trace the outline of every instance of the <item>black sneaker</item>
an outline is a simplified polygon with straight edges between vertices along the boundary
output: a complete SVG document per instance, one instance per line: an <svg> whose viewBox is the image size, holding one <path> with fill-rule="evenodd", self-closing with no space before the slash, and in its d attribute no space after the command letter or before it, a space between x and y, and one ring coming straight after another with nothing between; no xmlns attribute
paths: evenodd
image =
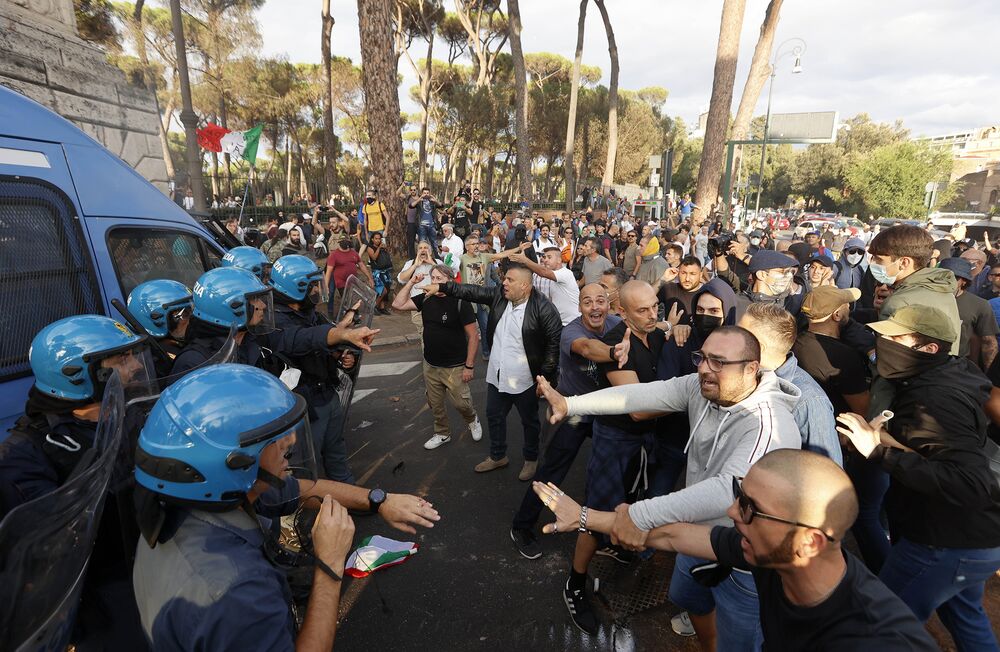
<svg viewBox="0 0 1000 652"><path fill-rule="evenodd" d="M524 529L510 529L510 537L521 556L527 559L532 560L539 558L542 554L538 542L537 538L532 531Z"/></svg>
<svg viewBox="0 0 1000 652"><path fill-rule="evenodd" d="M595 614L585 594L585 589L570 590L568 579L563 592L564 601L571 617L573 621L580 630L589 635L593 636L597 634L598 630L598 622Z"/></svg>
<svg viewBox="0 0 1000 652"><path fill-rule="evenodd" d="M623 565L630 565L636 558L636 554L633 552L625 550L616 546L607 546L597 550L596 554L610 558Z"/></svg>

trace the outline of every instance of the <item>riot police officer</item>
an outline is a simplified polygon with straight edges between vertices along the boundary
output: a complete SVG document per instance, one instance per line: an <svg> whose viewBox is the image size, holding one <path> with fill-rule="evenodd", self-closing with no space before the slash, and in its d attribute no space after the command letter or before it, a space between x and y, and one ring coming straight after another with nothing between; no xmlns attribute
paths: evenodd
<svg viewBox="0 0 1000 652"><path fill-rule="evenodd" d="M191 316L192 306L192 293L188 288L179 282L167 279L160 279L143 283L135 287L129 294L127 302L128 311L149 335L157 340L159 347L151 348L158 378L168 375L183 345Z"/></svg>
<svg viewBox="0 0 1000 652"><path fill-rule="evenodd" d="M306 401L264 371L242 365L222 364L191 372L162 393L140 435L136 457L137 494L155 507L151 518L140 517L146 539L138 548L133 580L143 629L156 650L226 649L291 650L299 644L320 650L332 648L345 559L351 544L354 526L344 507L377 511L388 523L410 532L412 524L430 527L439 516L423 499L311 479L312 455ZM307 614L298 635L289 605L291 596L284 573L273 565L266 551L275 549L269 518L288 513L308 499L321 508L312 529L311 547L316 566Z"/></svg>
<svg viewBox="0 0 1000 652"><path fill-rule="evenodd" d="M222 267L234 267L250 271L264 283L268 282L271 270L272 264L265 254L257 248L248 246L239 246L231 249L222 257Z"/></svg>
<svg viewBox="0 0 1000 652"><path fill-rule="evenodd" d="M344 419L338 391L340 380L338 368L349 370L356 362L354 355L336 347L339 342L338 329L315 307L322 299L322 273L309 258L299 255L286 255L276 261L272 269L270 284L274 292L275 329L268 337L268 346L288 360L292 368L302 373L291 387L305 398L309 405L316 450L320 457L322 470L329 479L352 484L354 479L347 462L347 453L343 435Z"/></svg>

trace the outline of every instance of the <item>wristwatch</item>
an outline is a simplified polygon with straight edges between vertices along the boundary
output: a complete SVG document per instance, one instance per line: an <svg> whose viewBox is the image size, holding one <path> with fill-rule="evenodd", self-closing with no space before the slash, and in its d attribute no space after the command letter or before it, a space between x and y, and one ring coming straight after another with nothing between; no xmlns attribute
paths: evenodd
<svg viewBox="0 0 1000 652"><path fill-rule="evenodd" d="M377 487L370 490L368 494L369 510L372 513L378 513L380 508L387 498L387 493L382 489Z"/></svg>

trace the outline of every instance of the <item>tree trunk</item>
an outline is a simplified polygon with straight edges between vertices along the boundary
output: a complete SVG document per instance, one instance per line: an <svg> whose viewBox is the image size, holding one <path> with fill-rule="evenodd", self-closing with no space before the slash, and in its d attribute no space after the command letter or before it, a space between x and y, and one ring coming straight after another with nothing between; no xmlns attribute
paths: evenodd
<svg viewBox="0 0 1000 652"><path fill-rule="evenodd" d="M198 119L192 107L191 89L187 66L186 48L181 9L179 0L170 0L171 15L183 109L181 113L181 121L185 128L186 154L185 158L188 176L188 186L192 191L195 209L200 212L204 212L206 208L202 175L202 161L197 139L196 130Z"/></svg>
<svg viewBox="0 0 1000 652"><path fill-rule="evenodd" d="M754 110L764 85L770 73L770 57L783 0L770 0L760 31L759 38L753 56L750 68L733 125L731 135L731 140L743 140L747 137ZM738 147L737 157L734 161L734 168L742 157L742 147Z"/></svg>
<svg viewBox="0 0 1000 652"><path fill-rule="evenodd" d="M433 32L428 39L428 44L425 67L425 73L420 85L421 101L421 117L420 136L418 154L418 164L419 168L418 177L419 184L422 188L425 184L427 161L428 124L430 116L430 93L432 70L432 60L434 37Z"/></svg>
<svg viewBox="0 0 1000 652"><path fill-rule="evenodd" d="M489 157L486 163L486 167L483 184L481 190L481 196L485 198L489 198L493 196L493 187L495 168L495 152L490 152Z"/></svg>
<svg viewBox="0 0 1000 652"><path fill-rule="evenodd" d="M696 226L705 221L717 199L725 148L738 55L740 35L746 0L724 0L711 97L696 188L695 209L691 218Z"/></svg>
<svg viewBox="0 0 1000 652"><path fill-rule="evenodd" d="M231 155L227 152L224 155L226 190L227 196L233 196ZM221 127L228 129L228 117L226 104L224 86L220 91L219 101L220 115ZM220 86L222 83L220 70Z"/></svg>
<svg viewBox="0 0 1000 652"><path fill-rule="evenodd" d="M524 58L521 41L521 32L522 28L518 0L508 0L508 27L514 72L516 103L515 134L517 151L516 158L519 193L526 198L530 198L532 194L531 161L528 122L527 82Z"/></svg>
<svg viewBox="0 0 1000 652"><path fill-rule="evenodd" d="M164 112L164 116L158 122L158 136L160 143L166 169L168 179L175 180L175 170L172 159L165 125L169 125L173 114L174 108L171 100L168 104Z"/></svg>
<svg viewBox="0 0 1000 652"><path fill-rule="evenodd" d="M286 136L285 143L286 171L286 180L285 187L286 199L284 203L287 205L291 203L292 191L292 165L291 144L291 140L290 136Z"/></svg>
<svg viewBox="0 0 1000 652"><path fill-rule="evenodd" d="M324 132L323 137L324 159L324 203L335 191L336 142L335 142L332 103L332 68L331 35L333 26L335 21L330 12L330 0L323 0L322 7L322 33L321 48L323 63L324 92L323 97L323 110Z"/></svg>
<svg viewBox="0 0 1000 652"><path fill-rule="evenodd" d="M608 131L608 145L606 163L601 185L605 190L609 189L614 182L614 174L616 161L618 141L618 88L619 66L618 53L613 30L610 21L608 13L603 0L594 0L601 13L607 35L609 52L611 61L611 70L609 88Z"/></svg>
<svg viewBox="0 0 1000 652"><path fill-rule="evenodd" d="M584 34L587 0L581 0L579 14L577 40L572 76L569 110L566 135L564 161L564 176L566 184L566 195L565 210L571 214L575 207L576 187L574 169L575 127L577 111L580 71L584 41Z"/></svg>
<svg viewBox="0 0 1000 652"><path fill-rule="evenodd" d="M362 78L371 147L371 166L380 197L387 207L390 221L386 238L395 256L404 256L406 251L405 224L405 211L403 199L395 191L401 182L403 174L403 152L400 119L400 107L397 80L397 60L393 45L393 0L357 0L358 10L362 68Z"/></svg>

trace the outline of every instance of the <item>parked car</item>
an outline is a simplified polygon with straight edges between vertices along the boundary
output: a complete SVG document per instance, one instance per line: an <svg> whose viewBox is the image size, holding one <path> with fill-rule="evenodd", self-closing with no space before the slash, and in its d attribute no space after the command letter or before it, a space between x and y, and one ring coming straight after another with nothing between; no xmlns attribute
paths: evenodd
<svg viewBox="0 0 1000 652"><path fill-rule="evenodd" d="M794 231L795 236L800 238L805 236L807 232L817 231L821 232L826 224L836 224L835 220L831 219L816 218L808 219L799 222Z"/></svg>

